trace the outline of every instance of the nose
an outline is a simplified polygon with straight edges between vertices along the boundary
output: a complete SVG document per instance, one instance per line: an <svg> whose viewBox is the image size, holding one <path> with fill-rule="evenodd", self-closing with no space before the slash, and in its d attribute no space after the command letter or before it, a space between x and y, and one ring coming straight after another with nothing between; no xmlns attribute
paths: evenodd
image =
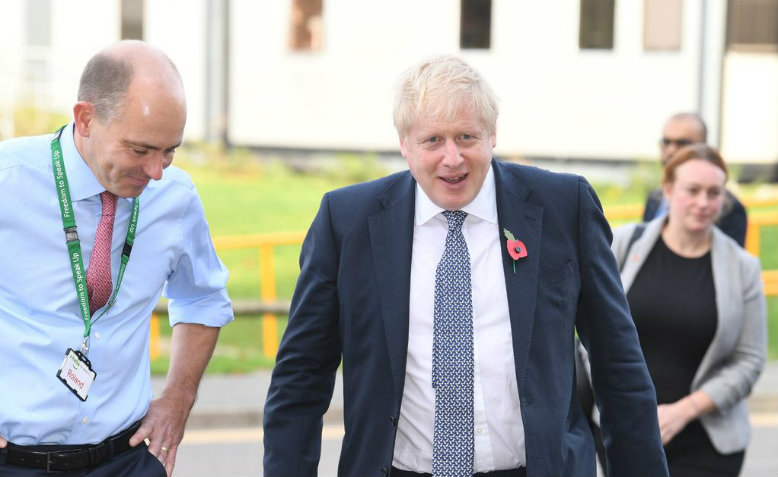
<svg viewBox="0 0 778 477"><path fill-rule="evenodd" d="M703 192L698 194L697 193L696 202L697 206L701 208L705 208L709 205L711 201L707 193Z"/></svg>
<svg viewBox="0 0 778 477"><path fill-rule="evenodd" d="M143 168L144 173L149 177L154 180L160 180L162 176L163 166L163 153L160 151L155 151L154 153L149 155L149 158Z"/></svg>
<svg viewBox="0 0 778 477"><path fill-rule="evenodd" d="M444 166L451 168L457 168L463 163L463 159L461 155L460 150L456 142L456 141L446 141L446 146L443 150L443 157L442 162Z"/></svg>

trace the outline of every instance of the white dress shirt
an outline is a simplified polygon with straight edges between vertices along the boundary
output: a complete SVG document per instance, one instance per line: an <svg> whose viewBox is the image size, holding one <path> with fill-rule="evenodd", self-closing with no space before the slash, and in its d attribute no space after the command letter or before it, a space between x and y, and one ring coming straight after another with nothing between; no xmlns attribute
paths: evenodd
<svg viewBox="0 0 778 477"><path fill-rule="evenodd" d="M145 415L152 397L149 369L149 317L163 290L169 299L170 325L184 322L219 327L234 319L225 287L229 273L215 254L200 200L187 174L172 166L165 169L162 180L150 182L141 195L137 231L130 258L115 304L92 325L88 356L97 375L85 402L81 401L55 377L68 348L80 348L84 329L66 245L51 162L51 135L13 139L0 144L0 286L0 435L19 445L96 443L126 428ZM61 144L85 268L87 270L101 211L100 193L104 190L74 146L72 123L62 133ZM116 282L133 200L121 198L117 202L112 247L112 280Z"/></svg>
<svg viewBox="0 0 778 477"><path fill-rule="evenodd" d="M470 256L474 329L474 435L475 450L474 473L518 468L526 464L523 427L515 371L509 311L503 267L502 243L497 214L494 175L490 168L483 185L475 199L461 210L469 213L462 228ZM434 204L417 184L410 289L409 336L405 383L392 465L403 470L431 473L434 424L435 393L431 383L435 277L436 269L443 253L448 227L441 208Z"/></svg>

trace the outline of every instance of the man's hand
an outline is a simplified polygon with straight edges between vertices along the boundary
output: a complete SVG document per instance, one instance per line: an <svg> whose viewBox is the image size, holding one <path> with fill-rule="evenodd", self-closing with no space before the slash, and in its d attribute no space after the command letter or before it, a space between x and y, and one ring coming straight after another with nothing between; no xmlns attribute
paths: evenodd
<svg viewBox="0 0 778 477"><path fill-rule="evenodd" d="M148 412L141 421L141 426L130 440L130 445L134 447L147 439L149 440L149 452L159 459L164 466L169 477L171 476L175 463L178 446L183 437L185 425L193 402L192 395L179 394L177 397L172 389L166 388L164 394L151 402Z"/></svg>
<svg viewBox="0 0 778 477"><path fill-rule="evenodd" d="M170 366L168 372L166 385L160 396L151 402L147 413L141 421L141 425L137 432L130 438L130 446L136 446L145 439L149 439L149 451L164 464L168 477L172 475L178 446L182 439L185 425L195 400L200 380L218 339L219 329L196 324L180 323L173 327L171 343Z"/></svg>
<svg viewBox="0 0 778 477"><path fill-rule="evenodd" d="M1 436L0 437L0 448L5 448L7 444L7 440Z"/></svg>
<svg viewBox="0 0 778 477"><path fill-rule="evenodd" d="M680 432L684 429L689 422L696 418L696 412L692 406L685 398L670 404L660 404L657 409L660 432L663 446L668 443Z"/></svg>

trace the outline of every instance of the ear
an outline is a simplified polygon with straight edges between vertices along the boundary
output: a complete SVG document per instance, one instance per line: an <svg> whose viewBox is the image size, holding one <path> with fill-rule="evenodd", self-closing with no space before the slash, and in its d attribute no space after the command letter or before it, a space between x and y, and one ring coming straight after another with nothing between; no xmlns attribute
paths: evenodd
<svg viewBox="0 0 778 477"><path fill-rule="evenodd" d="M401 136L399 138L400 149L402 157L407 159L408 157L408 153L407 149L406 144L407 139L405 137Z"/></svg>
<svg viewBox="0 0 778 477"><path fill-rule="evenodd" d="M73 110L75 129L77 134L83 137L89 137L92 123L96 118L94 105L92 103L85 101L79 101L74 105Z"/></svg>
<svg viewBox="0 0 778 477"><path fill-rule="evenodd" d="M490 137L491 143L492 148L496 147L496 131L493 133L492 133Z"/></svg>

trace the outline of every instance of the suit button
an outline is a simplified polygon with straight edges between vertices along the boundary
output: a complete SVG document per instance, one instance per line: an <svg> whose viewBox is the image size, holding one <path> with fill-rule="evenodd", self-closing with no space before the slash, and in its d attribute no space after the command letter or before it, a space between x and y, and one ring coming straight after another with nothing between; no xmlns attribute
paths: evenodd
<svg viewBox="0 0 778 477"><path fill-rule="evenodd" d="M390 416L390 420L393 426L397 426L398 422L398 419L396 417L392 416Z"/></svg>
<svg viewBox="0 0 778 477"><path fill-rule="evenodd" d="M385 467L381 467L381 469L380 469L383 475L388 476L388 469Z"/></svg>

